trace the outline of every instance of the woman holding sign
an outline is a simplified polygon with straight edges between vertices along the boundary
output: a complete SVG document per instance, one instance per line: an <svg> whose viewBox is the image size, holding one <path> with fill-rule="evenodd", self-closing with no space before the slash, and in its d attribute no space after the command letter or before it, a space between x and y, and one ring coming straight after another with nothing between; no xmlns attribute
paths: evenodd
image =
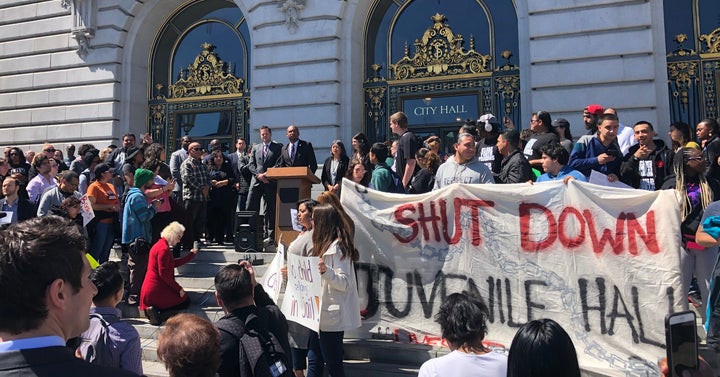
<svg viewBox="0 0 720 377"><path fill-rule="evenodd" d="M319 204L316 200L309 199L298 201L297 208L297 222L302 228L302 230L296 239L291 242L288 247L288 253L305 257L310 256L313 252L312 236L313 232L312 217L314 207ZM304 371L307 367L306 362L308 342L311 330L293 321L288 321L288 330L289 334L288 339L290 343L291 349L293 369L295 376L300 377L304 376ZM287 267L282 267L281 271L283 276L287 277Z"/></svg>
<svg viewBox="0 0 720 377"><path fill-rule="evenodd" d="M330 205L320 205L314 208L312 217L313 227L313 256L320 257L318 266L322 282L320 325L319 333L311 332L309 341L308 366L308 377L319 377L323 375L325 364L328 368L328 377L344 377L343 360L343 341L344 331L361 327L360 311L355 274L353 263L359 259L359 255L337 209Z"/></svg>

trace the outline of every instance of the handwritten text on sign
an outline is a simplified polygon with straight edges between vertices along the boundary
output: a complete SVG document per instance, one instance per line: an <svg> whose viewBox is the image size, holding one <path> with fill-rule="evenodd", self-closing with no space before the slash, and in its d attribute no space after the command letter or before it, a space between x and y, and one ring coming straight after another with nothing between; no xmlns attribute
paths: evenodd
<svg viewBox="0 0 720 377"><path fill-rule="evenodd" d="M279 297L283 281L283 277L281 273L281 269L284 263L284 259L285 249L284 245L280 244L277 249L277 251L271 263L263 275L260 282L265 290L276 303Z"/></svg>
<svg viewBox="0 0 720 377"><path fill-rule="evenodd" d="M288 253L287 267L288 275L288 281L282 305L282 311L288 320L295 322L317 332L319 331L320 317L320 294L322 290L322 286L320 274L318 267L319 257L304 257Z"/></svg>
<svg viewBox="0 0 720 377"><path fill-rule="evenodd" d="M664 315L670 311L679 311L686 307L682 292L686 292L679 270L680 247L678 199L674 190L653 192L610 188L572 181L568 186L560 182L508 185L455 185L426 194L398 197L366 189L344 180L342 203L356 223L356 244L362 258L358 265L358 285L366 320L362 322L368 335L380 328L398 328L436 339L441 329L432 319L445 297L454 292L471 292L481 297L489 307L489 333L485 339L507 348L519 326L533 319L551 318L559 322L572 336L582 368L608 375L654 375L658 373L656 362L664 353Z"/></svg>

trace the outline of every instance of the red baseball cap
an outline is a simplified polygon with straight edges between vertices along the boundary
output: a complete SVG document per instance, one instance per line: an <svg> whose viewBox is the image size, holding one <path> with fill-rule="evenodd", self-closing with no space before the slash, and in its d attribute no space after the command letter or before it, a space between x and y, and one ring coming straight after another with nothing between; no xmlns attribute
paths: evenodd
<svg viewBox="0 0 720 377"><path fill-rule="evenodd" d="M589 104L584 110L593 115L598 116L602 115L604 110L602 106L597 104Z"/></svg>

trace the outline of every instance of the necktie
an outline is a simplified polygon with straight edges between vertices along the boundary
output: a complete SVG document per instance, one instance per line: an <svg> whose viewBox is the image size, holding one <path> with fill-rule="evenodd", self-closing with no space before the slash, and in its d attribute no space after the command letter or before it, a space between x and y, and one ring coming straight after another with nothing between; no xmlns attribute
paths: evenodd
<svg viewBox="0 0 720 377"><path fill-rule="evenodd" d="M295 147L293 143L290 143L289 146L289 155L291 164L295 163L294 162L295 152Z"/></svg>
<svg viewBox="0 0 720 377"><path fill-rule="evenodd" d="M264 144L263 151L263 159L266 159L268 151L268 144Z"/></svg>

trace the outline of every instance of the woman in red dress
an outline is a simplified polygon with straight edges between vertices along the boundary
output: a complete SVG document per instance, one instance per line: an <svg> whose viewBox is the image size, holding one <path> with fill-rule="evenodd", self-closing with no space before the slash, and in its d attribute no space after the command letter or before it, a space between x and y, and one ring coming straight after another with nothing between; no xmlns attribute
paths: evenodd
<svg viewBox="0 0 720 377"><path fill-rule="evenodd" d="M139 307L144 310L147 318L154 325L159 325L173 315L189 307L190 299L184 290L175 280L174 269L190 261L196 256L198 249L192 249L189 254L181 258L174 259L172 253L172 247L180 241L186 228L179 223L175 221L168 225L162 230L160 239L154 244L150 250L147 270L141 291Z"/></svg>

